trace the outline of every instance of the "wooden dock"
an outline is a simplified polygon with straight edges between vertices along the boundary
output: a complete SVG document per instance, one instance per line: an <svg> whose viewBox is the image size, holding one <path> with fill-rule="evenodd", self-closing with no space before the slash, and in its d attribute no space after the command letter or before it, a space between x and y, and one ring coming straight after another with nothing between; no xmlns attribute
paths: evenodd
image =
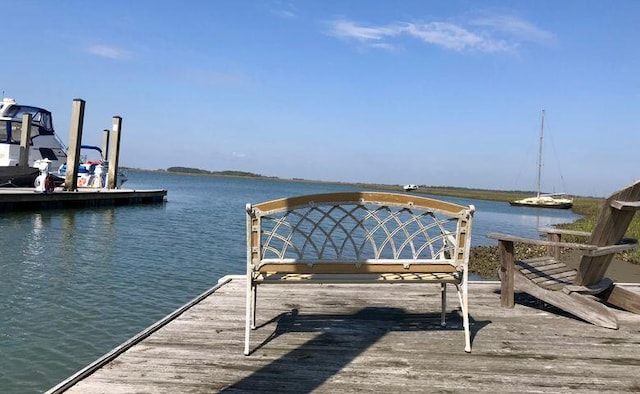
<svg viewBox="0 0 640 394"><path fill-rule="evenodd" d="M640 316L623 311L615 311L621 325L619 330L604 329L541 307L536 301L525 295L517 295L515 309L500 308L499 282L476 282L470 284L469 295L473 353L464 353L464 338L455 290L449 289L448 328L439 327L439 285L298 285L264 286L259 289L257 327L252 336L250 357L242 355L245 305L245 279L239 276L223 278L220 284L52 389L48 393L149 393L278 392L301 393L372 392L476 392L509 393L574 392L640 392ZM640 285L627 285L639 292Z"/></svg>
<svg viewBox="0 0 640 394"><path fill-rule="evenodd" d="M35 211L49 209L94 207L99 206L129 205L138 204L161 203L166 200L167 191L162 189L146 190L118 189L101 189L81 188L76 191L64 191L60 188L56 188L54 192L50 193L37 192L32 188L0 188L0 212L20 211L31 210Z"/></svg>

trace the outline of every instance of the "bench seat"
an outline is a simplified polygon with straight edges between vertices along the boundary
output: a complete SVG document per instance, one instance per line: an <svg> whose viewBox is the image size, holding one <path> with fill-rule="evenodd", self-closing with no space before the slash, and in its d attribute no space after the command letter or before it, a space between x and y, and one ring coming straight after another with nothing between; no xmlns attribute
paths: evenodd
<svg viewBox="0 0 640 394"><path fill-rule="evenodd" d="M441 283L460 284L462 280L460 276L456 273L378 273L370 274L364 273L342 274L302 274L280 273L275 272L261 274L253 279L258 283L274 282L283 283L298 283L302 282L325 283L354 283L352 284L381 282L392 283L416 283L420 282L431 283Z"/></svg>

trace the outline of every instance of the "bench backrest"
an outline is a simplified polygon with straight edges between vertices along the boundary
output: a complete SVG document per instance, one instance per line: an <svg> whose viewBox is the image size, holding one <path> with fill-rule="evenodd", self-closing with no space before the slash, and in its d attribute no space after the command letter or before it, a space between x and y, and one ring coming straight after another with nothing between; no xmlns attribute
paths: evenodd
<svg viewBox="0 0 640 394"><path fill-rule="evenodd" d="M348 192L310 195L281 199L253 205L247 204L247 263L249 272L309 273L392 272L450 272L467 270L471 237L471 228L474 208L414 195L374 192Z"/></svg>

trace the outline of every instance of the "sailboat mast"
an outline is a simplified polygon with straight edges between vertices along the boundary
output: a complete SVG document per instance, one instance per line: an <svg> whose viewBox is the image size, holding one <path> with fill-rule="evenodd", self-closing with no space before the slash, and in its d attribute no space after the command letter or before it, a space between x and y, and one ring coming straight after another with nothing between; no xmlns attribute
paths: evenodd
<svg viewBox="0 0 640 394"><path fill-rule="evenodd" d="M544 128L544 123L545 111L543 108L542 113L541 126L539 146L538 163L538 173L537 186L538 184L537 192L537 196L539 199L541 192L541 183L542 161L543 144Z"/></svg>

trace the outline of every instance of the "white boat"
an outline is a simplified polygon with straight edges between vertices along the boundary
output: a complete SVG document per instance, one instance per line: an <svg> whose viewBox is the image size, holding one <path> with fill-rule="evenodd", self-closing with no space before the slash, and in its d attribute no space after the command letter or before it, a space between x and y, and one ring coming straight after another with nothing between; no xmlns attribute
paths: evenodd
<svg viewBox="0 0 640 394"><path fill-rule="evenodd" d="M413 184L408 184L402 187L406 191L413 191L418 189L418 186Z"/></svg>
<svg viewBox="0 0 640 394"><path fill-rule="evenodd" d="M0 104L0 187L34 187L35 180L40 174L41 163L46 162L55 184L60 186L64 181L64 170L66 165L68 149L55 133L51 112L45 109L37 107L17 104L15 100L10 98L4 98ZM32 124L27 167L19 166L21 134L23 114L32 114ZM93 175L98 163L92 163L84 163L79 166L79 173L78 186L98 185L98 182L88 182ZM106 176L107 161L102 160L102 154L99 159L103 172L102 177ZM119 170L118 175L118 188L126 179L126 175ZM88 148L99 149L94 147L82 146L82 148ZM102 182L101 188L107 184Z"/></svg>
<svg viewBox="0 0 640 394"><path fill-rule="evenodd" d="M573 200L569 198L557 197L564 194L539 194L539 195L518 200L509 203L513 206L520 206L535 207L548 208L567 209L571 208L573 204Z"/></svg>
<svg viewBox="0 0 640 394"><path fill-rule="evenodd" d="M102 149L96 146L85 145L81 145L81 150L80 163L78 169L78 175L77 186L88 188L102 188L106 187L108 168L108 161L102 160L103 154ZM127 174L119 169L117 177L117 187L120 188L123 183L127 181ZM58 168L56 176L65 179L67 168L66 163ZM90 155L93 151L93 157Z"/></svg>
<svg viewBox="0 0 640 394"><path fill-rule="evenodd" d="M519 200L511 201L509 205L516 206L536 207L545 208L568 209L573 207L573 199L564 197L562 197L565 193L542 194L541 191L542 154L544 131L544 121L545 111L542 109L542 115L540 139L538 157L537 191L537 195L534 197L529 197Z"/></svg>
<svg viewBox="0 0 640 394"><path fill-rule="evenodd" d="M0 186L33 186L35 178L40 174L36 161L47 159L51 168L58 168L67 161L67 148L56 135L53 126L52 116L50 112L44 109L32 106L18 105L13 99L4 98L0 104ZM22 120L24 114L31 114L32 118L31 140L29 144L29 159L27 167L19 167Z"/></svg>

